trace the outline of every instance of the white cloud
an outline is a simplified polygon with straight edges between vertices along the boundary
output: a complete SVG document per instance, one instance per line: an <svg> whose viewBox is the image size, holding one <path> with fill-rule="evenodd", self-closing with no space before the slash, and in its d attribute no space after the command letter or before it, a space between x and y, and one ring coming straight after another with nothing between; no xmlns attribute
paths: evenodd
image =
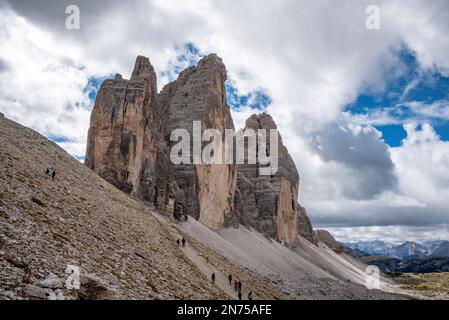
<svg viewBox="0 0 449 320"><path fill-rule="evenodd" d="M411 226L379 226L365 227L343 228L328 228L328 231L330 231L338 241L345 242L350 242L356 239L363 241L381 240L398 245L404 242L405 239L412 239L420 244L430 240L449 240L449 225L438 225L436 226L410 227Z"/></svg>
<svg viewBox="0 0 449 320"><path fill-rule="evenodd" d="M83 90L87 83L88 75L71 59L79 52L78 48L70 45L37 28L8 10L0 10L0 59L7 62L7 67L0 75L0 109L10 118L35 129L49 136L60 136L83 144L86 140L89 117L88 107L90 102Z"/></svg>
<svg viewBox="0 0 449 320"><path fill-rule="evenodd" d="M418 125L415 123L404 123L404 129L407 133L407 137L402 142L404 146L410 146L419 143L433 143L439 141L439 137L432 126L428 123L422 124L421 128L422 129L418 130Z"/></svg>

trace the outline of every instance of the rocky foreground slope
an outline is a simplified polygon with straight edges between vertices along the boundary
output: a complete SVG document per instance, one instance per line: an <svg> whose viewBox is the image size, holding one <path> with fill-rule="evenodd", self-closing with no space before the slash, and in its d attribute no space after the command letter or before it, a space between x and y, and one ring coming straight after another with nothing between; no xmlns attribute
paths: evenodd
<svg viewBox="0 0 449 320"><path fill-rule="evenodd" d="M40 134L0 116L0 299L36 298L105 299L201 299L233 298L219 287L211 284L208 276L190 258L184 250L178 248L172 234L172 225L167 221L157 219L148 207L117 189ZM217 253L210 253L210 268L215 268L214 262L225 272L237 273L249 286L256 288L255 293L258 298L275 299L285 297L283 293L252 273L236 265ZM81 290L65 290L65 282L68 276L65 272L69 264L82 268ZM202 248L193 240L187 246L201 256L207 255ZM56 170L56 180L46 179L43 172L49 166Z"/></svg>
<svg viewBox="0 0 449 320"><path fill-rule="evenodd" d="M255 299L394 299L402 297L363 288L363 265L359 268L320 243L318 247L302 238L293 250L276 241L270 240L256 230L243 227L223 229L217 232L191 218L177 225L163 215L163 211L152 208L120 191L76 160L55 144L32 130L4 118L0 118L0 299L235 299L235 292L226 284L226 275L232 273L244 282L244 296L252 289ZM64 284L68 276L65 272L69 264L81 268L81 290L67 290ZM44 177L43 169L53 167L57 173L54 181ZM182 236L187 239L187 248L178 248L174 240ZM209 283L210 272L217 272L216 286Z"/></svg>

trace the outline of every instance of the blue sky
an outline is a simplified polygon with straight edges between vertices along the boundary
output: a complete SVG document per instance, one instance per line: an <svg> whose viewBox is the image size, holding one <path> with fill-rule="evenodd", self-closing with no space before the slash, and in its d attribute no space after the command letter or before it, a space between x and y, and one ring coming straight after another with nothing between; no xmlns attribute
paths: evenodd
<svg viewBox="0 0 449 320"><path fill-rule="evenodd" d="M374 127L380 131L385 142L392 147L400 146L402 140L407 136L402 124L411 121L419 123L430 123L443 141L449 141L449 120L442 115L435 113L422 115L423 111L436 104L449 104L449 78L444 76L436 69L426 70L421 69L415 54L406 47L402 47L397 53L400 73L396 76L388 77L383 89L369 88L361 91L356 100L345 107L344 111L351 115L374 115L382 111L382 115L390 117L385 123L375 123L383 120L375 117L370 119ZM417 104L424 107L417 112L412 106Z"/></svg>

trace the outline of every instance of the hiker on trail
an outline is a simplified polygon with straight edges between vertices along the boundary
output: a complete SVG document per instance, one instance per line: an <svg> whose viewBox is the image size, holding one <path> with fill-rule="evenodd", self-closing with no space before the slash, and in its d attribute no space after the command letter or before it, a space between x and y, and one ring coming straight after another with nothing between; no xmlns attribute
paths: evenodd
<svg viewBox="0 0 449 320"><path fill-rule="evenodd" d="M186 241L184 237L182 239L182 246L185 247L185 245Z"/></svg>
<svg viewBox="0 0 449 320"><path fill-rule="evenodd" d="M48 178L50 175L50 168L47 167L45 171L44 172L46 180L47 178L48 180Z"/></svg>
<svg viewBox="0 0 449 320"><path fill-rule="evenodd" d="M233 283L235 291L237 291L238 287L238 282L236 278Z"/></svg>
<svg viewBox="0 0 449 320"><path fill-rule="evenodd" d="M215 282L215 273L216 272L212 273L211 280L212 280L212 284L216 283Z"/></svg>
<svg viewBox="0 0 449 320"><path fill-rule="evenodd" d="M238 293L238 299L241 300L242 300L242 294L240 290Z"/></svg>
<svg viewBox="0 0 449 320"><path fill-rule="evenodd" d="M179 248L180 244L180 239L178 238L176 242Z"/></svg>
<svg viewBox="0 0 449 320"><path fill-rule="evenodd" d="M252 293L252 292L251 290L248 294L248 300L253 300Z"/></svg>
<svg viewBox="0 0 449 320"><path fill-rule="evenodd" d="M57 172L53 169L51 176L52 176L52 180L54 181L56 173Z"/></svg>
<svg viewBox="0 0 449 320"><path fill-rule="evenodd" d="M239 279L238 284L238 291L241 292L242 288L242 283Z"/></svg>
<svg viewBox="0 0 449 320"><path fill-rule="evenodd" d="M228 277L229 281L229 285L232 286L232 276L230 273Z"/></svg>

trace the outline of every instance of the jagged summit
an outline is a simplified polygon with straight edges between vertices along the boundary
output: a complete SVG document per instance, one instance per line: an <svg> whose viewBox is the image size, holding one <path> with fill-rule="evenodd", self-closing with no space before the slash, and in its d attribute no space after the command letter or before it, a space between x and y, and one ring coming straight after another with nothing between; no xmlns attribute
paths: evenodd
<svg viewBox="0 0 449 320"><path fill-rule="evenodd" d="M141 79L146 79L146 78L154 76L154 69L150 62L149 58L142 56L138 56L136 59L134 69L132 73L131 80L140 78Z"/></svg>

